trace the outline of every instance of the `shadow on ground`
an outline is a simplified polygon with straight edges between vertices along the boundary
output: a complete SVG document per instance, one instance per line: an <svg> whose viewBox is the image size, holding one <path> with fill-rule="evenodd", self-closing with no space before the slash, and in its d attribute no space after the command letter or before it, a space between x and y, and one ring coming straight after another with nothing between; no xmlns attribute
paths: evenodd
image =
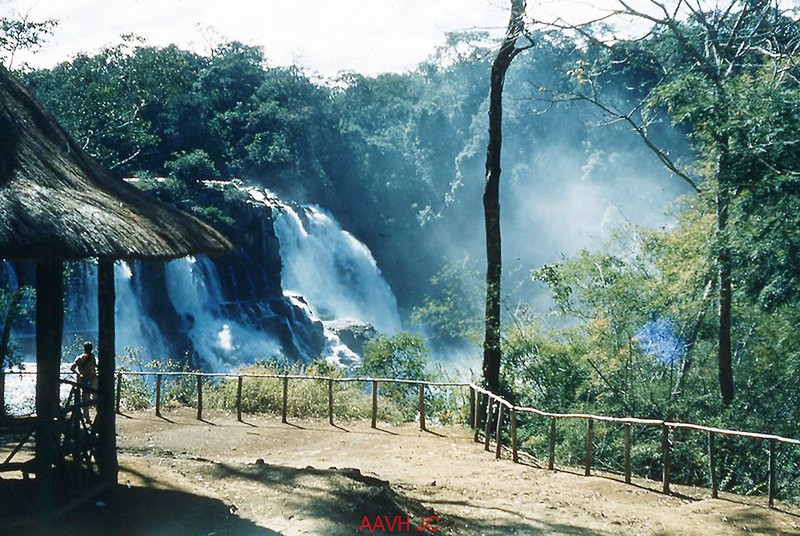
<svg viewBox="0 0 800 536"><path fill-rule="evenodd" d="M175 490L167 490L144 487L133 487L119 486L114 490L106 492L77 508L49 522L35 521L28 515L24 521L0 524L0 534L51 536L150 535L224 534L269 536L279 533L256 525L231 513L228 506L220 500Z"/></svg>
<svg viewBox="0 0 800 536"><path fill-rule="evenodd" d="M482 534L486 535L533 534L596 534L584 528L548 523L522 517L519 522L477 520L466 517L440 514L433 508L392 488L389 482L351 468L336 468L320 469L309 466L302 469L264 463L245 464L208 463L203 469L204 475L218 482L230 481L260 486L284 496L291 496L284 505L300 519L314 519L316 530L327 535L368 534L387 534L399 532L458 535ZM408 529L397 523L407 519ZM387 529L381 531L377 523L382 523ZM426 524L430 530L421 530Z"/></svg>

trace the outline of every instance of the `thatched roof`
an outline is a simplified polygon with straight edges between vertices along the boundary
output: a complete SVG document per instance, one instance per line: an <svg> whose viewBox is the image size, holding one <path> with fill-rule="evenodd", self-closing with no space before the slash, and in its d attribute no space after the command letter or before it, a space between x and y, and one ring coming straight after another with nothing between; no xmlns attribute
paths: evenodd
<svg viewBox="0 0 800 536"><path fill-rule="evenodd" d="M231 250L231 245L220 233L193 217L163 203L119 179L114 178L82 150L56 121L6 69L0 66L0 259L79 258L166 259L201 253L216 254Z"/></svg>

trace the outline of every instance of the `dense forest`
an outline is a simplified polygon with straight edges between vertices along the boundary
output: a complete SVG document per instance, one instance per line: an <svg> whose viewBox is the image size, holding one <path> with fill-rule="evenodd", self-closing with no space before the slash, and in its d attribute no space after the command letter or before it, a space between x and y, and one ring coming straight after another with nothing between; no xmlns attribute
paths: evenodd
<svg viewBox="0 0 800 536"><path fill-rule="evenodd" d="M765 2L734 2L728 11L696 11L679 18L648 16L653 28L643 39L608 41L603 27L532 26L533 47L514 61L505 84L503 175L501 190L505 265L503 367L506 394L516 402L555 411L580 411L682 420L797 436L800 419L800 307L800 248L799 69L797 63L800 27L794 17ZM49 69L20 68L17 74L89 152L120 177L168 177L151 187L158 195L226 229L225 215L203 205L196 182L209 178L237 178L269 188L286 198L322 205L370 247L394 291L412 329L424 333L433 349L465 348L477 355L483 312L481 191L483 186L489 65L496 45L481 33L458 33L413 72L375 76L344 73L336 79L320 79L298 67L269 67L261 50L236 42L223 43L209 57L171 47L155 48L131 37L94 55L82 55ZM758 451L733 461L726 487L753 492L758 478L750 466ZM677 455L688 481L701 479L698 460L683 460ZM529 429L529 446L536 447L537 429Z"/></svg>

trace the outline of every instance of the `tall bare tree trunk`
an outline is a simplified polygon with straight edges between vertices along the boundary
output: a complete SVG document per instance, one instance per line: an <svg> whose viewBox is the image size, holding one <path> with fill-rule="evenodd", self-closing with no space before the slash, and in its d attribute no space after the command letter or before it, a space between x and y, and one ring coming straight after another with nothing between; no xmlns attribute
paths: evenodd
<svg viewBox="0 0 800 536"><path fill-rule="evenodd" d="M505 38L492 65L489 116L489 138L487 150L485 185L483 200L485 220L487 263L484 355L483 366L484 386L495 393L499 390L499 378L501 358L501 324L500 319L501 303L501 278L502 262L499 193L500 163L502 139L502 97L505 75L512 60L521 49L516 46L517 39L523 35L526 0L511 0L511 15Z"/></svg>
<svg viewBox="0 0 800 536"><path fill-rule="evenodd" d="M734 387L732 365L732 345L731 340L732 310L732 285L730 249L728 245L727 228L731 193L728 186L727 167L727 155L724 151L719 160L718 164L717 193L716 199L717 209L717 232L718 248L717 253L719 290L718 331L718 359L720 391L722 400L726 406L734 400Z"/></svg>

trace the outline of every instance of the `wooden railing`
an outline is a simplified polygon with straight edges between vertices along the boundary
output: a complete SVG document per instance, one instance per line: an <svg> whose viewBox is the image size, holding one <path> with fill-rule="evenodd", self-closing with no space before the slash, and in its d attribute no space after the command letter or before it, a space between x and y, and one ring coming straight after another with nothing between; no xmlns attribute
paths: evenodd
<svg viewBox="0 0 800 536"><path fill-rule="evenodd" d="M501 459L506 412L508 417L508 432L512 461L519 463L518 432L518 416L523 413L535 415L549 420L549 446L548 469L555 470L556 433L558 420L586 420L586 441L584 475L592 475L594 448L594 422L622 424L624 433L623 474L626 483L631 483L631 425L653 427L661 430L662 491L670 494L671 478L671 431L685 430L708 434L709 474L712 498L719 496L719 486L716 436L729 436L767 442L768 451L767 471L768 475L768 505L773 509L776 493L776 444L800 445L800 440L776 435L724 429L693 424L653 419L622 418L580 413L552 413L530 407L516 406L500 396L472 383L423 381L386 378L313 376L288 374L235 374L188 372L138 372L122 371L117 373L116 411L121 412L122 382L124 376L155 377L155 414L161 416L163 379L170 377L196 377L197 419L203 420L203 384L210 378L237 379L237 391L235 404L238 421L242 421L242 401L243 381L247 378L276 379L282 381L281 417L283 424L288 422L289 381L319 381L327 384L327 411L329 424L335 424L334 408L335 384L358 382L371 384L372 403L371 426L377 428L379 384L383 383L417 385L418 393L419 428L426 431L426 387L457 387L469 389L469 424L474 430L474 442L480 442L481 431L485 450L489 452L493 435L495 443L495 458ZM483 423L479 422L480 416L485 416Z"/></svg>
<svg viewBox="0 0 800 536"><path fill-rule="evenodd" d="M289 380L326 382L327 390L327 414L330 425L335 423L334 404L335 383L371 383L372 401L371 419L373 428L377 427L379 383L415 385L418 390L419 427L426 430L425 387L470 387L469 383L455 382L443 382L397 379L391 378L339 377L287 374L242 374L183 372L134 372L124 371L117 373L117 391L116 410L120 412L122 377L127 376L155 377L155 414L161 417L162 395L162 386L164 378L173 377L196 377L197 419L202 420L204 407L203 396L204 380L213 378L236 379L237 383L235 406L238 420L242 420L242 404L243 382L246 378L261 379L276 379L282 381L281 419L283 423L288 423Z"/></svg>
<svg viewBox="0 0 800 536"><path fill-rule="evenodd" d="M550 419L548 468L552 470L555 464L555 448L556 426L557 419L575 419L587 421L586 448L584 475L590 476L593 463L593 445L594 425L595 421L622 424L624 428L624 475L626 484L631 482L631 425L638 425L661 428L662 489L665 494L670 493L671 477L671 448L670 431L680 429L708 433L709 467L712 497L718 499L719 485L715 440L718 435L746 438L768 442L768 506L773 509L776 492L776 444L800 445L800 440L774 435L724 429L693 424L651 419L627 418L620 418L589 414L569 414L545 412L535 408L515 406L503 398L471 383L470 389L475 392L477 397L483 396L486 400L485 449L489 449L493 408L497 408L495 433L496 449L496 458L500 458L502 443L501 430L504 410L509 411L512 459L518 462L517 429L517 414L522 413L529 413ZM478 441L477 411L472 413L476 441ZM476 399L476 406L481 402Z"/></svg>

